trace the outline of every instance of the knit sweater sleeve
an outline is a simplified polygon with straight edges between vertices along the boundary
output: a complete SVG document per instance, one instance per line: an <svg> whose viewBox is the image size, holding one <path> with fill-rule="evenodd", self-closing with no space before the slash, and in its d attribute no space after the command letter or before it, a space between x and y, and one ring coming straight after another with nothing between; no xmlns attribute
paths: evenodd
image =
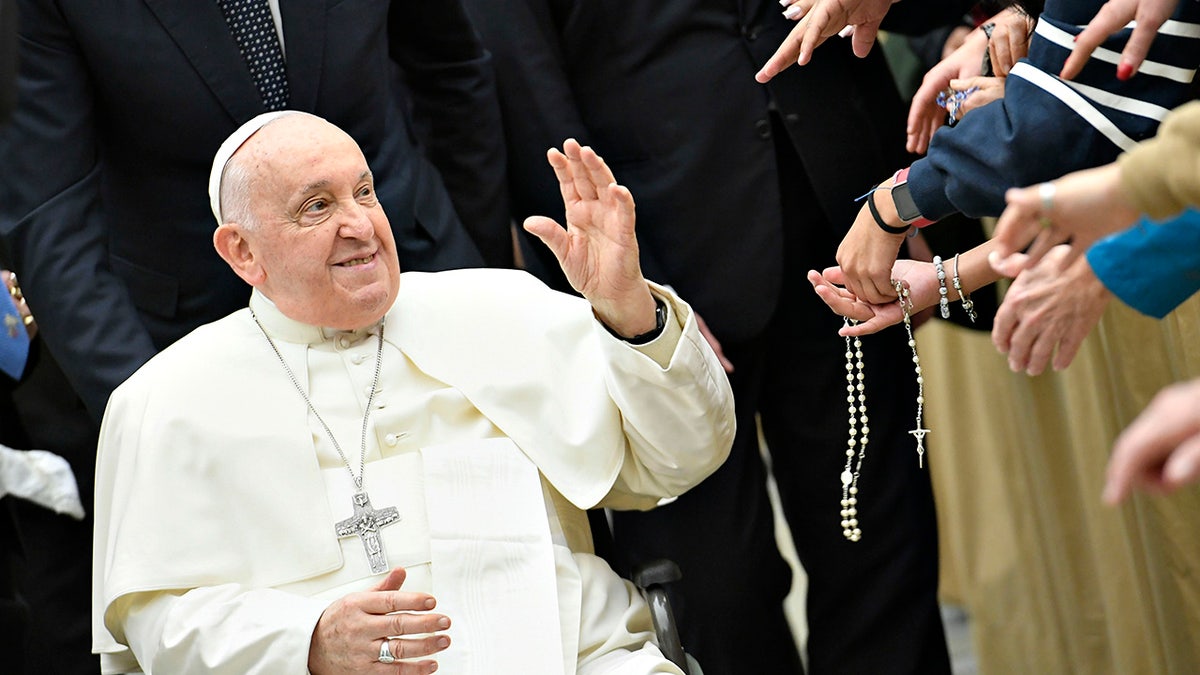
<svg viewBox="0 0 1200 675"><path fill-rule="evenodd" d="M1119 158L1122 180L1136 207L1153 218L1160 219L1176 214L1189 206L1200 205L1200 101L1193 101L1173 110L1161 126L1157 136L1142 143Z"/></svg>

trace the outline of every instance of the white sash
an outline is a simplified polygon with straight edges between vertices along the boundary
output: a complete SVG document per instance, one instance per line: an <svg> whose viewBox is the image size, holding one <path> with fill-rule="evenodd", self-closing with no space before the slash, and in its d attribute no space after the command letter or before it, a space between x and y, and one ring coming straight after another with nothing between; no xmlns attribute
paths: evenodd
<svg viewBox="0 0 1200 675"><path fill-rule="evenodd" d="M559 675L564 661L551 537L538 469L506 438L433 446L422 449L431 544L433 594L438 600L437 611L451 617L451 647L437 656L441 672L469 675Z"/></svg>

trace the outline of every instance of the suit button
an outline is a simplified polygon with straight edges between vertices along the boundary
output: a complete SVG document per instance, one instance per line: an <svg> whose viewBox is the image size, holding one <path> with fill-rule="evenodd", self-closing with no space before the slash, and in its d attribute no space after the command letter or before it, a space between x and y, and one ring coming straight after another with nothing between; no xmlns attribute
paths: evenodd
<svg viewBox="0 0 1200 675"><path fill-rule="evenodd" d="M767 140L772 137L772 132L770 123L767 119L763 119L756 121L755 126L758 136L762 139Z"/></svg>

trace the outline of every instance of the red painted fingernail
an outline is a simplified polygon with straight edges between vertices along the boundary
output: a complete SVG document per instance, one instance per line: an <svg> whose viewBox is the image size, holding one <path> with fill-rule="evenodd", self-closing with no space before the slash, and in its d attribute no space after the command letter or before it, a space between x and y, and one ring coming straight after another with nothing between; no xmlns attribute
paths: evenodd
<svg viewBox="0 0 1200 675"><path fill-rule="evenodd" d="M1133 66L1127 62L1121 62L1117 69L1117 76L1118 80L1125 81L1131 78L1134 72Z"/></svg>
<svg viewBox="0 0 1200 675"><path fill-rule="evenodd" d="M1075 42L1077 42L1078 38L1078 35L1076 35L1072 37L1072 41Z"/></svg>

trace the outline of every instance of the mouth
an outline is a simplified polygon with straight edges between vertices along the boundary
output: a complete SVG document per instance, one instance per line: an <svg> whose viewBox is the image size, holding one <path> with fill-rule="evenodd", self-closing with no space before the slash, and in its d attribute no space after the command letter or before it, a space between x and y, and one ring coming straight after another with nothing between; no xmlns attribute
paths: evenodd
<svg viewBox="0 0 1200 675"><path fill-rule="evenodd" d="M354 267L368 264L375 260L376 254L374 253L369 254L369 255L344 261L336 264L336 266L343 267Z"/></svg>

